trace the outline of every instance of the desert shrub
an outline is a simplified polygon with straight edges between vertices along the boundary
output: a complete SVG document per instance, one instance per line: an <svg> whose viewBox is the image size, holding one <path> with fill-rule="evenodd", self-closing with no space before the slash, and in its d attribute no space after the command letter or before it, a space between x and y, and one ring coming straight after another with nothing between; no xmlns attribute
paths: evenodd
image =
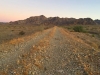
<svg viewBox="0 0 100 75"><path fill-rule="evenodd" d="M92 33L92 37L95 37L94 33L93 35Z"/></svg>
<svg viewBox="0 0 100 75"><path fill-rule="evenodd" d="M20 31L19 34L20 35L24 35L26 33L24 31Z"/></svg>
<svg viewBox="0 0 100 75"><path fill-rule="evenodd" d="M10 30L13 31L15 30Z"/></svg>
<svg viewBox="0 0 100 75"><path fill-rule="evenodd" d="M85 31L82 26L76 26L72 28L74 29L73 30L76 32L85 32Z"/></svg>
<svg viewBox="0 0 100 75"><path fill-rule="evenodd" d="M100 46L97 47L100 49Z"/></svg>

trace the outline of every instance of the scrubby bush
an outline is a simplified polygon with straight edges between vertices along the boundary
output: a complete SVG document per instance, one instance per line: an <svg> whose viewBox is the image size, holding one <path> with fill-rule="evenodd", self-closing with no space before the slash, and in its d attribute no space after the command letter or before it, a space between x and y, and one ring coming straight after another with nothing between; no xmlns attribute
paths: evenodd
<svg viewBox="0 0 100 75"><path fill-rule="evenodd" d="M24 35L26 33L24 31L20 31L19 34L20 35Z"/></svg>
<svg viewBox="0 0 100 75"><path fill-rule="evenodd" d="M85 32L85 31L82 26L76 26L72 29L76 32Z"/></svg>

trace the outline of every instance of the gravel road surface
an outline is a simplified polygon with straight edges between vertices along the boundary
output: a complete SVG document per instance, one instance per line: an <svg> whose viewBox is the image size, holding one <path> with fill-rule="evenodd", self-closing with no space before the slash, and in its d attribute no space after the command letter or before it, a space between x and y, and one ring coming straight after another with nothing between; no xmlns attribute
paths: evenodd
<svg viewBox="0 0 100 75"><path fill-rule="evenodd" d="M4 52L1 50L0 55L0 75L100 75L100 52L96 52L95 48L91 47L90 45L86 43L82 40L77 37L74 36L76 35L72 35L71 32L67 31L64 30L64 29L57 27L53 27L53 28L46 30L42 32L36 33L36 35L30 37L32 38L28 40L23 39L25 40L25 41L19 44L15 44L14 46L10 45L12 46L9 45L11 50L9 51ZM0 45L0 49L6 49L7 48L5 48Z"/></svg>

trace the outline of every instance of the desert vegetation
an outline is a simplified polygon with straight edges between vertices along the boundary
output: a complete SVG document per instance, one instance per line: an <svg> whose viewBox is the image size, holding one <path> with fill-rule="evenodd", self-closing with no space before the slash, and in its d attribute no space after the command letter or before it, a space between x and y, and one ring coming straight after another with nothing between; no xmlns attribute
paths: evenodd
<svg viewBox="0 0 100 75"><path fill-rule="evenodd" d="M99 39L100 37L100 25L69 25L65 26L59 26L62 27L69 30L69 31L74 32L80 32L81 33L82 32L92 37L95 37Z"/></svg>
<svg viewBox="0 0 100 75"><path fill-rule="evenodd" d="M84 31L83 26L74 26L73 29L75 32L85 32L85 29Z"/></svg>
<svg viewBox="0 0 100 75"><path fill-rule="evenodd" d="M15 38L18 38L26 36L34 33L39 31L43 31L45 29L51 28L52 26L53 25L49 26L45 26L41 25L35 26L37 25L33 26L35 25L15 25L3 24L5 25L0 25L0 44L11 40Z"/></svg>

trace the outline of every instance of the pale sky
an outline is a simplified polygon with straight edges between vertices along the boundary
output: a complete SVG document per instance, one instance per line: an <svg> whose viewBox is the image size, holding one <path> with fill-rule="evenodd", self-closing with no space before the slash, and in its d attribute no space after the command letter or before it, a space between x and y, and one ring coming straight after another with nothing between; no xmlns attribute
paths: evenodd
<svg viewBox="0 0 100 75"><path fill-rule="evenodd" d="M22 20L27 18L31 16L35 16L44 15L47 17L53 17L57 16L61 17L65 17L72 18L70 17L77 18L86 18L88 17L94 19L100 19L100 0L0 0L0 22L7 22L11 21Z"/></svg>

